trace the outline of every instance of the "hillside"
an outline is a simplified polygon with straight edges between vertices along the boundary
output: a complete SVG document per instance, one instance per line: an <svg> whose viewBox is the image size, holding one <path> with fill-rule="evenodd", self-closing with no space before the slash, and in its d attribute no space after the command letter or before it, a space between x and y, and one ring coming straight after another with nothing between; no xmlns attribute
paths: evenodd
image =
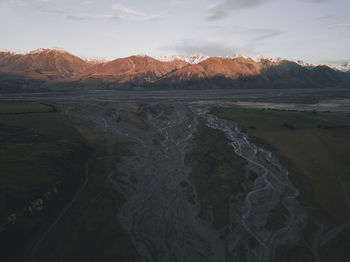
<svg viewBox="0 0 350 262"><path fill-rule="evenodd" d="M87 63L87 62L76 56L71 54L64 50L56 48L50 49L38 49L25 54L19 54L8 52L0 52L0 71L20 75L24 75L35 78L52 80L55 79L60 79L67 78L85 71L92 66Z"/></svg>
<svg viewBox="0 0 350 262"><path fill-rule="evenodd" d="M149 82L153 82L157 80L170 72L180 69L189 63L180 60L176 60L167 62L160 61L147 56L130 56L132 57L121 58L105 63L99 64L75 78L72 80L87 81L98 81L109 82L128 83L141 84Z"/></svg>
<svg viewBox="0 0 350 262"><path fill-rule="evenodd" d="M350 74L345 65L339 69L333 66L308 64L302 61L295 62L280 58L274 59L262 56L255 58L238 55L223 57L209 57L201 54L187 56L153 57L141 55L120 58L110 61L99 59L82 59L62 49L56 48L39 49L26 53L15 53L0 49L0 92L12 92L41 91L53 89L58 90L70 90L76 88L89 88L101 89L138 87L164 89L172 88L179 89L214 89L237 88L301 88L350 87Z"/></svg>
<svg viewBox="0 0 350 262"><path fill-rule="evenodd" d="M237 79L241 77L253 76L260 74L261 65L257 63L250 59L238 58L234 60L229 59L225 58L216 57L212 57L197 64L192 64L174 72L162 79L162 81L176 82L183 81L194 80L204 78L210 78L218 76L231 79Z"/></svg>

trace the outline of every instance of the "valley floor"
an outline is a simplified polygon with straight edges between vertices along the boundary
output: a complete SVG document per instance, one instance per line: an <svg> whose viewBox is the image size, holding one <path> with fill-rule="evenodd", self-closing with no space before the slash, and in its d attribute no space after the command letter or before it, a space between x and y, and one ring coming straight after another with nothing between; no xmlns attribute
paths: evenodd
<svg viewBox="0 0 350 262"><path fill-rule="evenodd" d="M294 90L282 94L278 91L254 92L250 90L238 92L171 93L167 92L140 93L133 98L133 92L85 94L32 95L1 96L2 100L22 99L21 103L0 103L1 138L4 150L1 156L2 166L7 166L7 176L0 175L1 192L9 192L3 203L4 219L12 214L8 207L23 208L23 203L36 198L33 183L45 193L53 188L55 179L60 176L63 184L72 182L71 189L62 192L43 215L38 210L24 221L16 219L8 223L0 237L9 247L21 251L15 256L10 252L6 253L7 261L46 261L324 261L349 261L350 225L350 165L350 112L347 100L348 92L343 90L330 94L330 90L322 92ZM25 177L13 163L23 163L21 168L28 169L37 160L40 164L32 173L32 178ZM81 145L86 149L70 148L71 156L77 149L86 152L77 158L65 158L66 146ZM20 162L19 155L26 147L36 153L26 162ZM49 108L43 104L24 102L23 100L45 101L59 112L46 112ZM74 162L81 170L72 174L66 163ZM26 236L22 242L15 242L24 231ZM38 175L49 166L51 171ZM18 194L25 189L28 195ZM50 159L51 163L45 164L44 159Z"/></svg>

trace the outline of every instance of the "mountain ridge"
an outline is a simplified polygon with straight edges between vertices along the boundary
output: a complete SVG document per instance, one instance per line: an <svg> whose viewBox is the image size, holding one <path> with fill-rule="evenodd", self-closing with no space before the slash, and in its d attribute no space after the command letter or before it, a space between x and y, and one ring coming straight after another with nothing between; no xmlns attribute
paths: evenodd
<svg viewBox="0 0 350 262"><path fill-rule="evenodd" d="M11 73L23 74L28 76L45 80L61 79L68 78L74 75L82 72L88 69L89 66L87 62L63 49L55 48L47 49L41 48L23 54L7 52L0 52L0 70L4 72Z"/></svg>
<svg viewBox="0 0 350 262"><path fill-rule="evenodd" d="M350 60L346 63L339 65L340 64L322 63L317 64L315 63L309 63L302 60L292 60L285 58L278 57L274 58L268 57L262 54L255 57L252 57L241 54L228 55L224 56L208 56L199 52L194 54L186 55L187 56L181 55L159 56L155 56L144 54L137 54L131 56L146 56L151 57L157 60L165 62L170 62L176 60L182 60L191 64L196 64L205 60L212 57L218 57L222 58L235 59L241 57L245 58L249 58L257 62L264 60L274 61L275 62L283 60L291 61L303 65L311 67L322 66L327 66L333 69L341 71L350 71ZM57 52L73 54L62 48L58 47L52 47L50 48L39 48L31 51L25 52L19 52L11 51L4 49L0 48L0 53L9 53L15 55L22 55L33 54L48 51L57 51ZM119 58L128 58L126 57L119 57L114 59L110 59L100 58L93 57L93 58L81 59L88 62L95 64L109 62Z"/></svg>
<svg viewBox="0 0 350 262"><path fill-rule="evenodd" d="M141 86L149 88L252 88L257 87L262 88L273 87L328 87L333 86L350 87L350 63L341 67L332 67L325 65L310 64L302 61L292 61L281 58L269 58L262 55L254 58L238 54L224 57L211 57L201 54L186 56L168 56L154 57L146 55L136 55L112 60L94 59L82 59L60 48L40 48L26 53L18 53L0 50L0 86L8 86L7 90L13 86L30 86L31 81L37 84L39 79L45 86L64 85L68 86L75 85L82 86L86 85L113 88L123 88Z"/></svg>

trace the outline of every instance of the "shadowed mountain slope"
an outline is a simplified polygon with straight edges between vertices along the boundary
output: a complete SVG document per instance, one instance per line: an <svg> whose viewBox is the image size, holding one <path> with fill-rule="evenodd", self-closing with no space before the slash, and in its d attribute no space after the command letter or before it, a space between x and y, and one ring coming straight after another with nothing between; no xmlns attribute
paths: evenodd
<svg viewBox="0 0 350 262"><path fill-rule="evenodd" d="M196 57L199 59L185 59L180 56L155 58L144 55L131 56L108 61L99 59L91 60L84 60L59 48L38 49L28 53L16 53L0 50L0 92L13 92L36 89L40 90L53 88L57 90L65 89L73 89L77 87L92 88L120 88L139 87L163 89L161 88L202 89L248 88L313 88L336 87L350 87L350 74L327 66L312 65L280 59L261 58L253 59L243 56L221 57Z"/></svg>

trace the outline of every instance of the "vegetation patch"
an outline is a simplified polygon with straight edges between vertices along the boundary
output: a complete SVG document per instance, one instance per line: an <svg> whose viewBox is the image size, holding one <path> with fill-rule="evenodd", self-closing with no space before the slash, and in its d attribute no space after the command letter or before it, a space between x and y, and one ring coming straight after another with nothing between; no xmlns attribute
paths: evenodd
<svg viewBox="0 0 350 262"><path fill-rule="evenodd" d="M214 227L221 228L227 225L229 212L229 198L234 192L238 190L244 180L245 168L247 161L235 154L232 147L229 143L229 141L221 131L211 129L201 122L194 137L193 151L186 156L186 162L191 164L192 168L191 176L194 180L196 187L198 196L201 203L201 214L203 218L212 217Z"/></svg>
<svg viewBox="0 0 350 262"><path fill-rule="evenodd" d="M3 114L11 114L28 113L32 113L45 112L52 111L52 108L46 105L34 102L32 103L25 102L21 103L10 103L4 102L0 103L0 115Z"/></svg>
<svg viewBox="0 0 350 262"><path fill-rule="evenodd" d="M23 261L24 252L17 252L17 250L26 250L46 222L56 215L73 195L81 182L84 172L84 165L91 151L80 134L70 125L62 115L55 111L54 107L37 103L0 103L0 230L0 243L4 248L7 261Z"/></svg>
<svg viewBox="0 0 350 262"><path fill-rule="evenodd" d="M219 117L232 120L247 130L254 142L262 147L270 150L277 154L290 173L290 179L300 191L299 200L313 218L340 224L350 220L350 214L338 174L342 175L348 195L350 191L350 120L346 114L340 113L297 112L270 110L217 109L214 113ZM297 246L295 250L284 256L286 260L280 259L275 261L310 261L310 251L307 246ZM346 261L346 256L336 252L336 244L329 247L327 254L337 254L337 261ZM310 220L308 237L318 228ZM340 238L349 239L349 234L346 230ZM312 238L306 237L307 245L312 245ZM278 251L277 257L283 253L283 248ZM278 218L279 211L273 215Z"/></svg>
<svg viewBox="0 0 350 262"><path fill-rule="evenodd" d="M86 124L76 120L75 125L84 138L88 141L90 147L94 148L96 153L94 158L90 163L89 184L72 208L50 234L38 251L38 262L43 261L116 261L138 261L138 255L127 233L119 224L117 218L117 210L121 207L125 200L112 183L109 178L110 172L115 172L116 166L120 157L129 153L125 147L117 141L100 137L90 131L86 128Z"/></svg>

